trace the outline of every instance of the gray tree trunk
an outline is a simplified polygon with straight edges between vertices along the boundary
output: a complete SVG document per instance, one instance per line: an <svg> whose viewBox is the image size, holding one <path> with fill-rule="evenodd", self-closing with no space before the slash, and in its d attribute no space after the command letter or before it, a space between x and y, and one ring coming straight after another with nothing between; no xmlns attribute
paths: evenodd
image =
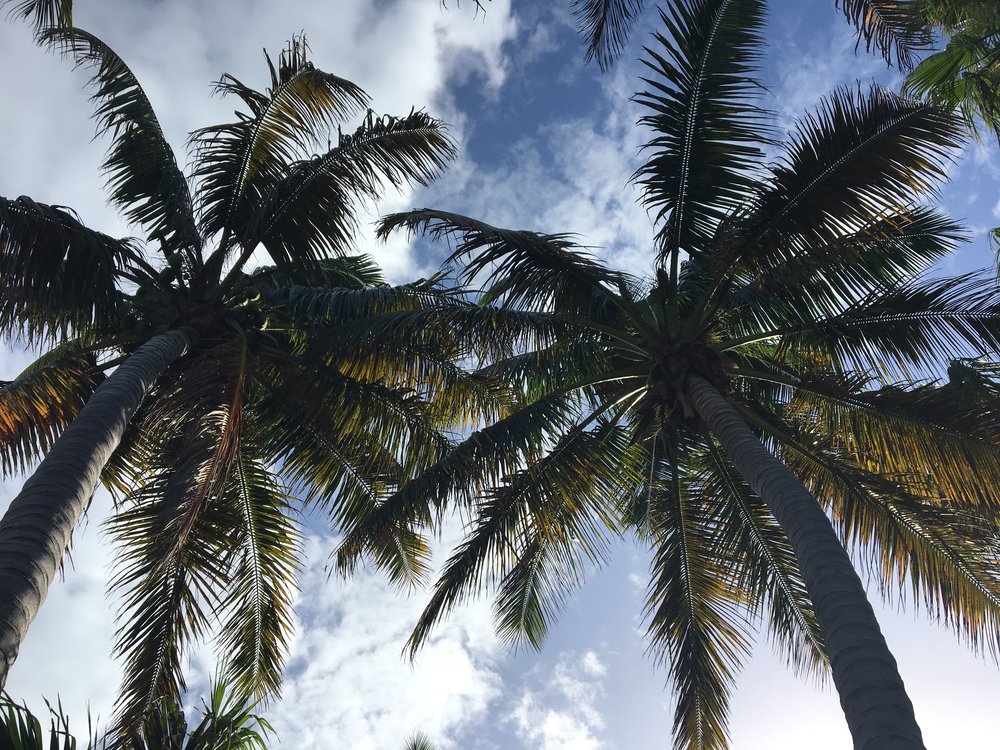
<svg viewBox="0 0 1000 750"><path fill-rule="evenodd" d="M178 330L155 336L140 348L99 386L77 417L57 440L14 500L0 522L0 690L4 684L31 622L34 618L58 569L73 532L99 482L102 470L119 443L128 422L155 382L168 366L185 352L189 345L188 337Z"/></svg>
<svg viewBox="0 0 1000 750"><path fill-rule="evenodd" d="M685 392L693 406L739 472L771 511L791 542L827 646L835 685L857 750L924 750L922 736L894 659L884 639L862 583L830 521L814 497L760 441L720 391L702 377L690 373L685 383Z"/></svg>

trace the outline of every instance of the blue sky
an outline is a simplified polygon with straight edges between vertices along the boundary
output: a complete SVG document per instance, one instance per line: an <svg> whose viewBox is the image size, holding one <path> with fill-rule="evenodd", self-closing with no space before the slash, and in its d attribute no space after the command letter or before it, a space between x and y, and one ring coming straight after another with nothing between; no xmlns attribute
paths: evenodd
<svg viewBox="0 0 1000 750"><path fill-rule="evenodd" d="M189 130L231 116L232 104L209 96L209 83L225 71L263 87L262 46L276 52L293 32L306 30L317 66L352 79L371 93L377 111L401 113L420 106L449 122L462 150L459 159L433 187L391 196L371 214L425 205L477 216L493 223L550 232L574 231L608 260L635 273L650 267L653 227L628 182L645 136L633 125L641 113L627 98L636 90L642 42L656 19L649 13L617 66L607 74L585 66L566 2L536 3L495 0L477 15L470 0L443 12L435 0L286 0L149 1L78 0L76 23L101 36L135 68L179 154ZM285 699L268 709L285 748L395 748L417 727L450 748L577 750L670 746L671 701L665 678L643 654L641 611L647 560L644 551L623 541L571 602L541 653L507 653L492 635L488 600L461 609L435 636L412 668L399 653L426 594L400 595L367 570L348 582L329 577L324 565L334 542L313 518L297 612L300 624L289 662ZM0 194L74 206L88 223L114 235L129 232L103 204L98 166L105 146L93 137L82 72L33 46L23 24L0 24L0 61L9 73L0 80ZM82 724L88 700L94 713L110 714L118 673L110 659L114 605L103 592L110 551L98 532L110 503L101 493L74 544L74 564L54 587L12 673L8 691L40 707L39 695L59 695ZM943 629L892 605L880 614L930 748L989 747L1000 734L1000 674L990 659L974 656ZM851 31L830 0L786 0L772 3L762 75L770 93L765 101L786 129L827 90L876 77L895 86L896 73L862 49L856 56ZM741 680L732 704L733 749L849 748L850 741L832 689L799 681L772 656L765 638ZM940 195L949 212L966 220L975 235L945 266L954 273L994 263L983 232L1000 223L1000 152L995 143L968 146ZM380 246L367 233L358 245L375 253L393 279L403 281L434 272L446 248L397 236ZM192 692L203 690L213 659L210 647L191 655ZM0 349L0 379L12 376L28 361L24 351ZM0 485L0 507L17 490L17 480ZM444 533L444 546L458 538L458 523Z"/></svg>

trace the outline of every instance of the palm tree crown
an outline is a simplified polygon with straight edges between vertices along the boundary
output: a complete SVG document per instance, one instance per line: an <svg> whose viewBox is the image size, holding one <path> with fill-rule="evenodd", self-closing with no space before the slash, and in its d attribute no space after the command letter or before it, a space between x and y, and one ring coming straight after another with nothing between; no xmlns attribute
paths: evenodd
<svg viewBox="0 0 1000 750"><path fill-rule="evenodd" d="M192 174L183 175L145 93L126 64L103 42L81 29L50 29L40 36L92 69L97 122L112 141L104 166L111 201L145 237L116 239L86 227L70 210L25 198L0 199L0 331L48 350L20 376L0 388L0 470L7 476L48 454L0 526L4 555L0 553L0 619L4 677L99 478L116 493L120 510L109 526L122 548L113 583L124 601L117 651L127 658L119 723L135 727L159 699L176 700L184 687L180 661L186 645L218 627L219 649L227 655L224 677L240 693L262 697L276 693L291 626L291 605L300 558L295 510L303 501L323 507L336 525L363 516L396 484L440 457L447 441L440 428L466 424L479 412L496 415L499 401L490 387L453 364L476 346L508 346L504 331L518 329L517 316L467 305L435 279L389 287L372 261L353 250L358 209L389 187L428 182L454 153L442 124L418 110L401 117L376 116L359 86L314 67L303 39L294 39L269 69L269 88L261 92L226 74L215 87L241 104L234 121L200 129L191 136ZM262 249L274 264L250 270L251 256ZM416 552L415 538L401 534L392 544ZM359 113L363 120L353 132L340 127Z"/></svg>
<svg viewBox="0 0 1000 750"><path fill-rule="evenodd" d="M1000 425L989 374L974 358L1000 346L1000 291L990 274L939 279L928 272L963 236L957 224L918 201L942 178L949 155L961 144L961 124L949 111L880 90L835 92L781 144L778 162L768 165L761 149L770 127L753 73L764 9L760 0L685 0L671 4L647 56L646 89L635 96L652 136L635 179L657 221L655 274L645 279L609 268L565 236L510 230L442 211L422 210L385 218L382 233L399 227L457 239L450 261L486 288L482 304L549 312L567 324L545 347L514 352L478 371L518 387L522 408L477 432L370 515L341 550L346 565L365 548L363 542L433 518L456 499L471 517L467 536L448 561L410 641L415 650L453 605L485 586L495 585L497 626L510 641L537 644L589 561L601 561L607 532L631 528L653 551L647 606L651 650L667 667L676 690L677 747L723 748L729 693L760 620L797 668L824 671L828 655L857 748L922 747L900 679L841 541L856 551L886 594L908 579L918 600L977 647L1000 647L1000 590L996 487L1000 481ZM914 380L948 368L949 382Z"/></svg>

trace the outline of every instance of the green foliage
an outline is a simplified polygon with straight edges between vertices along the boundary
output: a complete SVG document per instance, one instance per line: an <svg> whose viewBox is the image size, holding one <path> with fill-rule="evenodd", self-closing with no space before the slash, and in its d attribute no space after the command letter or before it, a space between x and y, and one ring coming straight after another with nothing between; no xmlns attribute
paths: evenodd
<svg viewBox="0 0 1000 750"><path fill-rule="evenodd" d="M90 731L85 750L110 750L117 747L126 750L266 750L268 738L273 735L273 730L266 720L252 712L257 708L253 703L235 698L220 681L213 685L209 702L203 704L201 721L191 728L179 703L159 699L145 718L141 731L132 731L126 738ZM0 745L7 750L74 750L85 747L70 733L69 718L62 711L61 706L49 708L51 714L49 731L45 733L39 720L23 705L18 705L5 696L0 702Z"/></svg>
<svg viewBox="0 0 1000 750"><path fill-rule="evenodd" d="M451 241L460 278L483 289L482 303L520 312L551 311L560 320L543 346L515 348L475 372L507 380L519 393L509 416L477 431L392 495L348 535L340 559L348 567L374 538L388 551L391 536L434 521L455 505L469 518L465 537L449 558L408 644L412 655L456 604L484 590L494 591L497 628L507 642L536 647L587 569L602 562L609 537L629 532L651 548L653 563L645 607L651 655L668 669L677 702L674 725L677 748L726 748L729 697L757 630L763 629L792 667L808 674L827 674L825 644L789 539L702 424L685 394L688 374L697 374L725 393L747 423L829 511L840 533L888 598L906 584L913 599L976 648L999 651L1000 589L996 486L1000 486L1000 425L996 420L997 372L974 359L1000 346L1000 288L990 274L941 279L930 268L965 238L957 224L919 202L934 194L962 140L962 122L946 107L906 100L881 89L834 92L798 124L769 165L762 153L770 121L756 106L752 64L759 52L760 7L756 2L676 2L660 16L664 29L646 55L650 74L637 97L653 136L635 180L656 215L655 269L647 279L614 270L575 244L571 236L505 229L451 213L426 209L386 217L381 232L402 228ZM872 29L872 43L885 43L896 32ZM401 554L375 559L395 571ZM948 370L949 381L916 379ZM908 37L898 37L896 54L905 54Z"/></svg>
<svg viewBox="0 0 1000 750"><path fill-rule="evenodd" d="M130 424L102 476L118 502L109 530L121 549L112 580L121 608L116 651L124 657L124 682L113 734L119 741L172 727L144 723L159 707L178 700L184 688L182 661L190 645L212 635L223 658L222 675L239 699L267 700L277 694L292 627L291 607L300 563L299 512L310 503L322 508L336 531L366 519L393 489L445 455L452 431L468 428L479 415L500 416L513 402L502 383L461 370L459 360L549 338L552 327L547 316L478 308L435 278L397 287L386 284L373 260L354 251L357 209L379 198L384 189L431 181L455 152L443 125L419 110L400 117L375 117L358 85L315 68L304 39L295 37L276 61L267 58L271 87L259 92L227 74L216 89L240 102L235 121L200 129L191 138L193 174L184 176L144 91L129 68L107 45L85 31L69 27L43 29L39 38L89 70L99 132L111 142L104 166L109 198L143 239L118 240L87 228L69 210L23 198L0 199L0 332L49 351L14 381L0 385L0 471L22 471L52 444L110 370L157 333L181 329L189 339L188 354L163 373ZM247 268L258 247L271 257L272 266ZM413 533L400 532L404 547L423 544ZM214 747L206 734L199 746Z"/></svg>

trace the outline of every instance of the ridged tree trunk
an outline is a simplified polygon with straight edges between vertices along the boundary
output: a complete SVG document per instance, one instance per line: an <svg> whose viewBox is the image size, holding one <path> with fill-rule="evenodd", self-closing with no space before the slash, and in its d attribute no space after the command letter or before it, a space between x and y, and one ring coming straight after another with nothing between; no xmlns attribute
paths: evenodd
<svg viewBox="0 0 1000 750"><path fill-rule="evenodd" d="M690 373L685 382L685 392L693 406L739 472L771 511L791 542L827 646L835 685L857 750L924 750L921 733L894 659L884 639L862 583L830 521L815 498L760 441L720 391L702 377Z"/></svg>
<svg viewBox="0 0 1000 750"><path fill-rule="evenodd" d="M0 522L0 690L4 684L31 622L34 618L58 569L73 532L99 482L102 470L119 443L128 422L152 386L169 365L186 351L190 341L182 331L172 331L153 338L141 347L99 386L77 417L57 440L14 500Z"/></svg>

